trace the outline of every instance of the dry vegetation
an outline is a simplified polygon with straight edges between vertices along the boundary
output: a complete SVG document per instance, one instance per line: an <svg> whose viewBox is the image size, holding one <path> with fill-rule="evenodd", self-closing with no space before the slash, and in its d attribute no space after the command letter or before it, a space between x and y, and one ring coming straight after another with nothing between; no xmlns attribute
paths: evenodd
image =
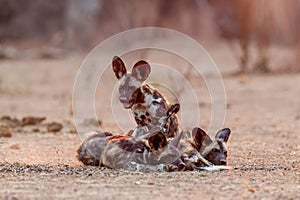
<svg viewBox="0 0 300 200"><path fill-rule="evenodd" d="M40 49L42 57L60 57L56 54L69 53L82 50L89 50L100 41L118 32L133 28L146 26L163 27L174 29L190 35L200 41L207 41L213 37L228 41L232 51L240 67L240 72L269 72L273 70L270 66L272 59L281 53L270 51L274 48L289 48L289 54L293 54L295 58L286 57L286 64L276 67L288 71L300 71L297 62L299 61L300 29L298 25L300 18L299 12L300 4L298 0L290 0L286 1L276 0L271 2L266 0L246 0L242 1L236 0L229 1L223 0L192 0L188 1L180 0L159 0L145 1L133 0L129 2L120 0L101 0L79 1L74 0L49 2L41 0L34 1L30 0L19 1L15 0L0 0L0 22L1 26L0 33L0 56L13 57L11 50L7 52L4 44L12 44L19 40L19 49L21 44L22 48L47 46Z"/></svg>
<svg viewBox="0 0 300 200"><path fill-rule="evenodd" d="M272 58L270 54L270 47L273 45L284 46L288 45L293 49L299 49L299 29L296 23L300 20L299 11L300 5L298 1L284 1L276 0L271 2L263 0L245 1L234 0L229 2L227 1L221 1L211 0L212 5L216 14L215 17L221 36L231 42L237 42L242 54L236 58L240 61L240 68L241 72L246 72L250 70L258 72L269 72L269 62ZM253 67L249 66L250 59L250 49L252 45L257 56ZM296 57L297 51L293 51ZM300 69L293 69L298 71Z"/></svg>

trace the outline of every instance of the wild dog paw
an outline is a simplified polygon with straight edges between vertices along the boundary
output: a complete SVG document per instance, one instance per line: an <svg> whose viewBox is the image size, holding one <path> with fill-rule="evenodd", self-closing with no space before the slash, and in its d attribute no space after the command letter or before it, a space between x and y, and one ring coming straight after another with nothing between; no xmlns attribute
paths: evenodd
<svg viewBox="0 0 300 200"><path fill-rule="evenodd" d="M168 165L164 165L164 170L162 171L170 172L179 171L179 170L178 166L171 164L166 164Z"/></svg>

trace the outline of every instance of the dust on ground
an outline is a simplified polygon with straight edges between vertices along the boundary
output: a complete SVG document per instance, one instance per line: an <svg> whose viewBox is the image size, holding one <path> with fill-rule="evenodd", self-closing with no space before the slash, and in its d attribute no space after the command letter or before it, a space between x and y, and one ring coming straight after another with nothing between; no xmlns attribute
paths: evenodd
<svg viewBox="0 0 300 200"><path fill-rule="evenodd" d="M233 169L224 171L204 172L143 173L84 166L76 160L76 149L81 141L78 135L73 131L71 114L72 94L73 83L80 60L75 58L66 60L31 60L1 61L0 66L0 114L20 119L25 116L47 117L45 121L41 123L38 129L34 126L25 126L12 132L12 137L0 137L0 199L133 199L143 199L147 197L155 199L300 199L300 181L300 78L300 74L276 75L255 75L244 81L239 77L224 77L227 97L227 113L225 125L233 130L229 140L229 151L228 164ZM115 130L115 125L111 119L105 117L106 111L101 114L102 128L106 130ZM65 127L59 132L48 132L46 125L54 122L61 123ZM201 108L204 116L209 116L209 106L201 103ZM205 127L207 121L203 120L203 127ZM105 94L110 91L101 91Z"/></svg>

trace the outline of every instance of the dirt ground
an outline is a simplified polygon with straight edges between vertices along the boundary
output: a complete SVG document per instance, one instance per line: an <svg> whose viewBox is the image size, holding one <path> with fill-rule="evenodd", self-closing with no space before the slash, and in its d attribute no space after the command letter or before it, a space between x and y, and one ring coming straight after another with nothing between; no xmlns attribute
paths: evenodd
<svg viewBox="0 0 300 200"><path fill-rule="evenodd" d="M147 198L156 199L300 199L300 78L300 74L276 75L253 75L249 79L238 77L224 77L227 99L227 113L225 125L233 130L229 140L229 149L228 164L233 169L224 171L207 172L203 171L199 172L144 173L83 166L76 160L76 149L80 143L80 139L73 129L71 111L72 88L76 72L82 59L69 59L61 60L4 60L0 62L0 116L6 115L20 119L25 116L41 116L47 118L45 123L54 121L62 123L64 127L61 132L51 133L45 129L45 124L40 125L37 129L32 126L27 126L21 129L13 129L12 137L0 137L0 199L143 199ZM113 122L102 113L102 127L109 130L114 128ZM209 110L204 103L203 107L204 117Z"/></svg>

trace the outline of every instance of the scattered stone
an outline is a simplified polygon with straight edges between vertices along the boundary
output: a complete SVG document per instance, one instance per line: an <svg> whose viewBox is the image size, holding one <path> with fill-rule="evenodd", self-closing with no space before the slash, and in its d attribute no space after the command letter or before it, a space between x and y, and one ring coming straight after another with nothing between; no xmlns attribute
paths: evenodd
<svg viewBox="0 0 300 200"><path fill-rule="evenodd" d="M40 129L38 128L33 128L32 131L35 132L40 132Z"/></svg>
<svg viewBox="0 0 300 200"><path fill-rule="evenodd" d="M7 115L3 116L2 116L0 120L2 123L6 125L10 128L16 128L20 126L21 126L21 122L16 118L12 118L9 116L5 116Z"/></svg>
<svg viewBox="0 0 300 200"><path fill-rule="evenodd" d="M255 193L255 191L256 190L252 189L247 190L252 193Z"/></svg>
<svg viewBox="0 0 300 200"><path fill-rule="evenodd" d="M41 123L42 121L46 120L46 117L37 117L29 116L27 117L23 117L22 120L22 126L32 125L36 125Z"/></svg>
<svg viewBox="0 0 300 200"><path fill-rule="evenodd" d="M12 133L9 127L5 125L0 125L0 137L12 137Z"/></svg>
<svg viewBox="0 0 300 200"><path fill-rule="evenodd" d="M60 123L54 122L47 124L47 131L50 132L57 132L61 131L61 130L63 127L64 126Z"/></svg>
<svg viewBox="0 0 300 200"><path fill-rule="evenodd" d="M21 147L17 144L13 144L15 145L11 145L10 148L10 149L19 150L20 148Z"/></svg>
<svg viewBox="0 0 300 200"><path fill-rule="evenodd" d="M140 181L136 181L135 183L136 185L140 185L142 183Z"/></svg>
<svg viewBox="0 0 300 200"><path fill-rule="evenodd" d="M73 134L78 132L74 129L70 129L68 132L68 133L72 133Z"/></svg>

